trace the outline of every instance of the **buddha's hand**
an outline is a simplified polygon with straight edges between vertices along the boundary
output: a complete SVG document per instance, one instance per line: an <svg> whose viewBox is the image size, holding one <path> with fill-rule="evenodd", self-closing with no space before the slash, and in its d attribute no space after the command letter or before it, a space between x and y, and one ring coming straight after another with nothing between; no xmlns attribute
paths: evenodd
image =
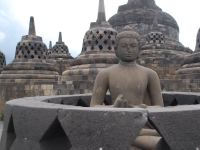
<svg viewBox="0 0 200 150"><path fill-rule="evenodd" d="M136 106L134 105L129 105L133 108L145 108L149 107L145 104L141 104Z"/></svg>
<svg viewBox="0 0 200 150"><path fill-rule="evenodd" d="M116 99L113 105L114 108L126 108L128 104L128 101L124 98L122 94L120 94Z"/></svg>

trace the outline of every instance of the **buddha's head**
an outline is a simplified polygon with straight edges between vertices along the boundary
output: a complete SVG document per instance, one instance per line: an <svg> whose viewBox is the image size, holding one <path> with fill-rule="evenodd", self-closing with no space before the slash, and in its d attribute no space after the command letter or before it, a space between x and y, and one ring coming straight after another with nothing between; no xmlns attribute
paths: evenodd
<svg viewBox="0 0 200 150"><path fill-rule="evenodd" d="M139 46L140 41L140 37L138 33L134 32L132 28L128 26L127 26L122 29L122 31L116 37L115 50L116 56L121 60L125 62L131 62L135 61L138 57L140 53L140 44Z"/></svg>

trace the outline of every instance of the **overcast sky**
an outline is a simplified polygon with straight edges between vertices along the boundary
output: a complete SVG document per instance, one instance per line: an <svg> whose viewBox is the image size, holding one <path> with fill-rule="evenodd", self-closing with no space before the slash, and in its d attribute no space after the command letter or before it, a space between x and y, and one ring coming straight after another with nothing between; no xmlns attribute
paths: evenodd
<svg viewBox="0 0 200 150"><path fill-rule="evenodd" d="M95 22L97 18L98 6L99 0L0 0L0 49L6 56L7 62L11 62L14 58L15 50L17 44L21 39L22 36L28 34L28 29L30 16L34 16L35 20L36 32L37 35L43 37L43 40L46 44L48 48L50 39L54 45L58 40L58 35L60 31L62 32L63 40L69 48L69 50L73 57L75 57L80 54L82 47L82 41L85 33L89 28L91 22ZM200 0L193 0L189 1L185 0L155 0L157 5L164 11L170 14L174 17L178 24L180 29L180 42L184 44L186 47L190 47L194 51L197 32L200 26L199 12ZM107 19L116 14L119 6L127 3L128 0L104 0L105 2L106 13Z"/></svg>

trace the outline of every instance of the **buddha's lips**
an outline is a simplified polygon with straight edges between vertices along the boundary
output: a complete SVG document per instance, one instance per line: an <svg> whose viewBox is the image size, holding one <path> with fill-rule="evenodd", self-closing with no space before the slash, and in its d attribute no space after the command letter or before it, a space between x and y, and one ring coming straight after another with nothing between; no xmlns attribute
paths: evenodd
<svg viewBox="0 0 200 150"><path fill-rule="evenodd" d="M132 57L132 54L125 54L126 57Z"/></svg>

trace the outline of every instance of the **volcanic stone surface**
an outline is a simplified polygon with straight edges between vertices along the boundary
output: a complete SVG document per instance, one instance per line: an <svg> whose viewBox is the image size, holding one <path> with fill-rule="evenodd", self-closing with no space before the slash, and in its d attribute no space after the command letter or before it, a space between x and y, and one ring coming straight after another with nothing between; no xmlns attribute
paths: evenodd
<svg viewBox="0 0 200 150"><path fill-rule="evenodd" d="M58 100L63 99L67 100L71 96L58 96L56 97L36 97L19 99L7 102L5 112L5 116L4 127L0 149L5 150L9 149L16 150L28 150L26 149L35 150L53 150L57 149L62 150L73 150L82 149L82 150L103 148L104 149L125 149L129 150L133 142L147 121L147 111L143 109L107 109L87 108L71 106L49 103L52 98ZM79 99L88 96L86 95L78 95L70 98Z"/></svg>

